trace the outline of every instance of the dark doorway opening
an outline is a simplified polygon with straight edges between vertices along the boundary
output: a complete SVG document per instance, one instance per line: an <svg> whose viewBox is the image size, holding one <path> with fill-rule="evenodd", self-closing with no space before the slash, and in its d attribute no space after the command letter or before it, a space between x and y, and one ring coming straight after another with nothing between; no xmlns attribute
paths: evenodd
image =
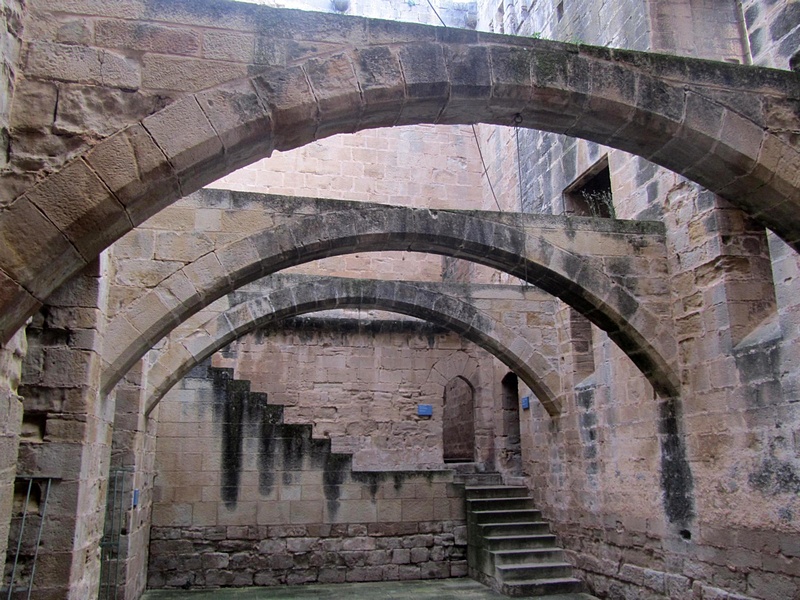
<svg viewBox="0 0 800 600"><path fill-rule="evenodd" d="M461 377L455 377L446 384L444 395L443 420L443 453L445 462L473 462L475 446L474 403L474 390L471 384L465 379Z"/></svg>

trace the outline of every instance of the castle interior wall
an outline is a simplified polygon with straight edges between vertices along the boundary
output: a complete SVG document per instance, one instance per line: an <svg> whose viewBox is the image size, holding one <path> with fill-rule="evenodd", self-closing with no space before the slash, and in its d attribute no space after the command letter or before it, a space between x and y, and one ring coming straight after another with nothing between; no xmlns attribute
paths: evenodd
<svg viewBox="0 0 800 600"><path fill-rule="evenodd" d="M241 338L183 380L148 418L143 417L148 361L137 364L108 399L98 395L102 326L171 274L220 245L275 224L261 209L262 199L208 206L191 197L170 206L117 242L101 263L60 290L31 324L29 350L22 332L0 354L2 460L0 486L0 525L0 550L19 515L19 485L26 475L58 479L37 592L55 597L89 598L101 580L99 554L109 463L126 478L123 554L125 599L138 599L148 579L151 587L255 585L458 576L465 575L462 499L445 468L441 419L447 374L463 377L475 391L475 466L527 484L590 591L600 597L792 599L800 594L800 499L798 294L800 281L797 253L718 196L642 158L586 141L525 129L525 122L501 127L407 127L338 136L254 164L214 184L219 188L419 206L573 215L585 204L593 216L661 221L665 228L670 264L656 292L668 291L679 354L680 397L661 397L609 336L562 302L555 311L515 311L509 327L552 327L562 379L562 414L554 420L537 402L518 412L520 456L513 455L514 429L506 425L503 380L508 370L469 343L438 331L422 334L380 329L386 315L371 314L357 329L316 316ZM800 30L796 1L755 2L541 0L456 6L442 12L447 23L504 33L788 68ZM292 270L304 274L472 283L520 283L503 273L452 258L406 253L375 253L328 258ZM74 100L68 83L38 87L28 80L20 96L42 100L17 126L37 141L37 116L55 113L56 87ZM9 35L0 94L0 134L8 127L7 101L15 87L16 35ZM91 33L64 15L59 27L41 24L38 33L77 43ZM86 108L87 104L60 101L61 126ZM427 10L424 4L399 3L398 16L410 19ZM23 3L0 2L10 31ZM65 125L58 139L75 144L80 136ZM430 420L414 414L421 403L434 407ZM19 422L24 422L17 462Z"/></svg>

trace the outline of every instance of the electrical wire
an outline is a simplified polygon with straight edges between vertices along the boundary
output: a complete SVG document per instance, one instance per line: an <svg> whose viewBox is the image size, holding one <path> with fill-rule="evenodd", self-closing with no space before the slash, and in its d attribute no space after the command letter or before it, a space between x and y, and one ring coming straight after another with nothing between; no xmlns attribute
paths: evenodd
<svg viewBox="0 0 800 600"><path fill-rule="evenodd" d="M522 122L522 117L519 113L514 116L514 126L516 141L518 176L519 190L520 212L524 212L524 195L522 177L521 158L519 134L519 126Z"/></svg>
<svg viewBox="0 0 800 600"><path fill-rule="evenodd" d="M444 27L448 27L447 26L431 2L431 0L427 0L427 2L437 17Z"/></svg>
<svg viewBox="0 0 800 600"><path fill-rule="evenodd" d="M481 147L479 142L474 124L471 125L474 138L476 143L483 169L483 173L486 178L496 205L497 205L498 211L502 212L501 208L494 190L482 152Z"/></svg>

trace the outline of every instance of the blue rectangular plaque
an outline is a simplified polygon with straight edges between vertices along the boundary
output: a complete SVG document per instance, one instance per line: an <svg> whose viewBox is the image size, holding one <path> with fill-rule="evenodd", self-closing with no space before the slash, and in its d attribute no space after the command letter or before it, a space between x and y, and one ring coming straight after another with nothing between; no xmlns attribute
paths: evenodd
<svg viewBox="0 0 800 600"><path fill-rule="evenodd" d="M530 396L526 396L521 398L521 402L522 408L523 410L527 410L530 409Z"/></svg>
<svg viewBox="0 0 800 600"><path fill-rule="evenodd" d="M433 413L433 409L432 405L428 404L418 404L418 416L425 416L430 417Z"/></svg>

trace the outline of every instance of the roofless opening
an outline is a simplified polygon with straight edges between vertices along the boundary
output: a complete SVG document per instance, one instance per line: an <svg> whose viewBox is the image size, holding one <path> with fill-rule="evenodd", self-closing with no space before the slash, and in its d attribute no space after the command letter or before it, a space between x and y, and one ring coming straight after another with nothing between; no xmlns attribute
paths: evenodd
<svg viewBox="0 0 800 600"><path fill-rule="evenodd" d="M564 190L564 198L565 214L573 216L584 216L602 218L615 218L608 157L606 156L596 163Z"/></svg>

